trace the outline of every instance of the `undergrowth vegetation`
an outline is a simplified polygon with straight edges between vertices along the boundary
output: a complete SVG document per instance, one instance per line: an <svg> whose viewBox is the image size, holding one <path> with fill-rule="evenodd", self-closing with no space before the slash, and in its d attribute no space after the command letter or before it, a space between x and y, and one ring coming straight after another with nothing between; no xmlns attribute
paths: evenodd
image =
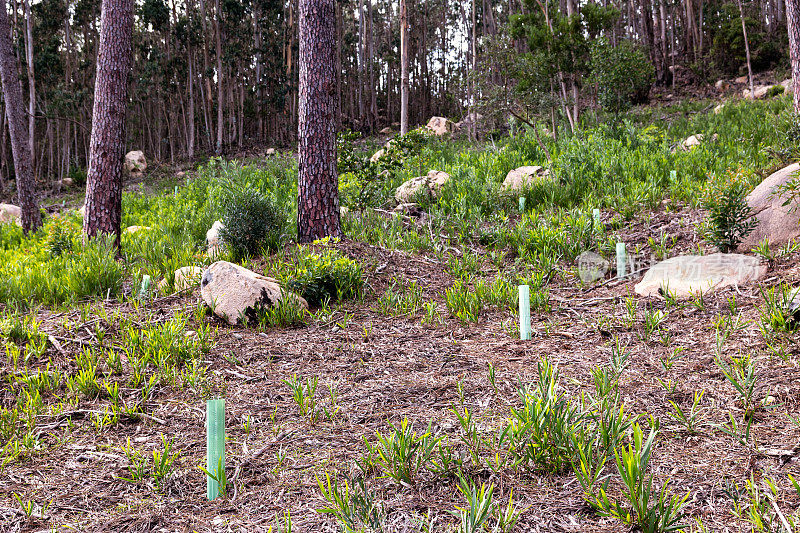
<svg viewBox="0 0 800 533"><path fill-rule="evenodd" d="M278 487L270 502L302 497L302 508L343 531L519 531L535 494L569 493L570 528L591 522L645 532L706 531L700 510L709 494L690 493L691 478L674 464L674 449L698 445L735 450L739 465L774 452L764 448L767 416L789 403L789 384L767 384L768 375L796 369L797 294L789 283L772 284L753 294L730 291L725 300L700 293L681 301L664 288L663 300L641 301L606 273L620 241L628 239L630 258L735 249L753 225L743 197L764 176L787 162L794 150L786 144L788 97L753 103L730 103L717 115L706 102L636 110L613 121L587 112L580 133L539 139L529 130L475 144L414 133L386 144L344 135L339 144L344 237L296 245L296 158L288 156L239 163L213 159L191 172L185 186L152 194L141 188L124 193L123 227L138 226L123 236L119 257L106 240L82 241L80 216L70 210L48 217L43 229L26 237L17 225L0 225L0 344L0 475L85 437L104 442L85 452L121 461L106 481L156 500L189 498L202 479L196 435L175 434L168 417L184 415L202 427L201 401L215 397L230 398L228 449L236 469L225 474L224 500L249 501L254 487ZM302 297L259 309L243 327L222 328L192 290L167 295L181 266L206 266L218 259L236 261ZM723 518L765 532L800 523L800 512L788 513L800 491L794 477L771 474L725 482L733 508ZM393 211L395 190L404 180L440 170L452 176L438 197L418 195L418 211ZM501 187L509 170L528 165L544 166L550 172L515 193ZM519 285L527 285L535 324L532 342L519 342ZM773 266L796 252L797 244L777 248L766 242L753 251ZM576 258L593 251L601 279L585 280L575 271ZM220 219L224 251L210 258L205 233ZM27 517L48 507L15 493L14 499ZM273 521L274 530L291 531L293 517L288 509ZM692 238L677 234L664 221L679 215ZM691 149L681 147L686 136L703 134L703 142ZM699 331L681 332L680 321L703 325ZM701 243L694 225L707 214ZM159 293L146 287L163 279L166 289ZM721 492L713 488L713 504L723 508ZM581 367L585 355L599 356ZM357 396L365 389L381 396Z"/></svg>

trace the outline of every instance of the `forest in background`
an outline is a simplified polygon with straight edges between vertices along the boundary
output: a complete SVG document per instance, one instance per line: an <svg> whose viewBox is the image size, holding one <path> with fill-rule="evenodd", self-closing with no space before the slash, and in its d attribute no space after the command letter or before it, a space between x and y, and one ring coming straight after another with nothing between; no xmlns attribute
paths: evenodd
<svg viewBox="0 0 800 533"><path fill-rule="evenodd" d="M462 119L474 108L513 111L528 118L539 116L574 129L580 125L581 108L596 102L597 65L605 58L645 56L640 79L660 85L697 84L746 73L742 18L746 23L753 70L788 69L785 5L781 0L770 0L738 4L719 1L620 0L601 4L564 0L545 3L535 0L453 2L448 0L405 0L408 33L409 123L424 123L432 114ZM171 163L191 159L202 153L234 153L248 147L270 144L285 146L296 141L298 94L298 21L296 0L191 0L185 2L146 0L135 5L134 52L127 130L129 149L142 149L150 159ZM44 184L70 176L80 182L87 167L100 12L99 0L46 0L35 2L13 0L8 11L28 110L37 179ZM337 2L337 74L340 130L349 129L367 134L400 122L401 47L401 2L365 0ZM0 139L0 175L4 184L14 174L6 132Z"/></svg>

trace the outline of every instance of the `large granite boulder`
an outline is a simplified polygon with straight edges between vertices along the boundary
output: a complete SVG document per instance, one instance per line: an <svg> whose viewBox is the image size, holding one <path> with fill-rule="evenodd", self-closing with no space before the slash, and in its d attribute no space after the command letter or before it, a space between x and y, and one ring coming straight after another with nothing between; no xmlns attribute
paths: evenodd
<svg viewBox="0 0 800 533"><path fill-rule="evenodd" d="M12 204L0 203L0 223L14 223L18 225L22 224L21 223L21 208L18 206Z"/></svg>
<svg viewBox="0 0 800 533"><path fill-rule="evenodd" d="M789 182L800 169L800 164L795 163L772 174L759 184L747 197L747 202L758 222L755 228L740 244L738 250L743 251L749 251L764 239L768 239L771 245L782 245L793 239L800 237L800 202L795 200L787 205L783 205L789 198L784 194L779 195L775 194L776 188Z"/></svg>
<svg viewBox="0 0 800 533"><path fill-rule="evenodd" d="M700 293L706 294L725 287L742 285L759 279L766 274L767 268L759 258L745 255L716 253L703 256L686 255L674 257L661 262L650 268L641 281L635 287L635 292L642 296L663 296L665 288L672 295L679 298L685 298Z"/></svg>
<svg viewBox="0 0 800 533"><path fill-rule="evenodd" d="M438 136L442 136L453 133L456 128L454 123L446 118L434 116L430 118L425 128L432 134Z"/></svg>
<svg viewBox="0 0 800 533"><path fill-rule="evenodd" d="M147 168L147 164L146 159L142 151L137 150L129 152L125 155L124 164L124 169L128 175L134 178L141 178Z"/></svg>
<svg viewBox="0 0 800 533"><path fill-rule="evenodd" d="M545 179L549 176L549 170L539 166L522 166L510 171L507 175L502 185L502 190L512 192L521 192L522 190L531 188L536 182Z"/></svg>
<svg viewBox="0 0 800 533"><path fill-rule="evenodd" d="M755 86L753 92L751 93L750 89L744 89L742 92L743 97L750 100L761 99L765 98L768 94L772 86L766 85L768 86Z"/></svg>
<svg viewBox="0 0 800 533"><path fill-rule="evenodd" d="M259 275L241 266L224 261L217 261L209 266L204 272L200 283L202 298L216 315L231 325L241 324L246 320L251 324L256 324L259 310L276 306L285 299L292 299L297 304L307 309L309 304L303 298L282 288L276 280Z"/></svg>
<svg viewBox="0 0 800 533"><path fill-rule="evenodd" d="M413 178L405 182L396 189L395 198L398 203L408 203L412 202L419 192L434 199L438 198L441 190L450 179L450 175L443 171L431 170L427 175Z"/></svg>

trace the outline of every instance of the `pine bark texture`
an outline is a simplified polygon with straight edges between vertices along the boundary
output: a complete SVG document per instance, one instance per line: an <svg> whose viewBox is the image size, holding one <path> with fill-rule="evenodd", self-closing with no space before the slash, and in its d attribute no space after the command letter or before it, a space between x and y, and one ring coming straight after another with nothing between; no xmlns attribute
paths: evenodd
<svg viewBox="0 0 800 533"><path fill-rule="evenodd" d="M84 220L84 232L87 237L94 237L99 233L114 234L117 249L120 243L122 173L125 148L125 118L129 77L132 61L132 40L134 0L103 0L97 62L89 161L87 174L86 209Z"/></svg>
<svg viewBox="0 0 800 533"><path fill-rule="evenodd" d="M0 78L2 85L15 171L18 196L21 209L21 223L25 232L34 230L41 226L42 221L35 192L35 186L33 170L33 159L30 147L22 95L22 88L18 77L19 67L12 43L8 18L5 3L0 10Z"/></svg>
<svg viewBox="0 0 800 533"><path fill-rule="evenodd" d="M336 86L335 65L336 37L335 0L299 0L299 52L298 201L298 241L308 242L327 236L342 236L339 211L338 180L336 154Z"/></svg>
<svg viewBox="0 0 800 533"><path fill-rule="evenodd" d="M789 38L789 47L792 76L793 100L795 113L800 114L800 0L786 0L786 15Z"/></svg>

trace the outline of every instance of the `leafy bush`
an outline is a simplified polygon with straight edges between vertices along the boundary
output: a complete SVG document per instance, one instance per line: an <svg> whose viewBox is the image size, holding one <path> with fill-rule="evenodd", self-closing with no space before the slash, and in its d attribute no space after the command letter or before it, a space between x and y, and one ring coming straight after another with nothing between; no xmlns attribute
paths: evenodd
<svg viewBox="0 0 800 533"><path fill-rule="evenodd" d="M47 229L46 245L50 252L54 256L58 256L73 250L79 232L76 226L72 224L64 218L55 218Z"/></svg>
<svg viewBox="0 0 800 533"><path fill-rule="evenodd" d="M733 171L719 177L713 175L707 185L702 201L702 205L709 213L699 230L706 240L718 247L721 252L727 252L736 248L739 244L757 225L757 221L747 203L746 196L750 188L743 171Z"/></svg>
<svg viewBox="0 0 800 533"><path fill-rule="evenodd" d="M296 264L283 274L286 281L285 286L305 298L311 305L318 306L328 301L337 301L357 297L361 295L364 284L362 269L358 262L340 255L336 249L326 249L318 253L308 253L301 246L301 252L298 256Z"/></svg>
<svg viewBox="0 0 800 533"><path fill-rule="evenodd" d="M402 167L406 159L420 149L428 141L428 136L420 130L415 130L390 140L382 150L380 156L374 159L356 153L354 142L360 135L352 132L343 132L338 139L337 163L339 175L342 204L361 210L378 205L381 201L381 196L390 190L393 179Z"/></svg>
<svg viewBox="0 0 800 533"><path fill-rule="evenodd" d="M617 47L613 46L604 39L599 39L593 46L591 51L592 73L594 78L598 85L598 97L600 105L606 110L615 113L619 113L628 109L631 105L646 102L654 77L654 69L647 56L642 49L631 41L623 40Z"/></svg>
<svg viewBox="0 0 800 533"><path fill-rule="evenodd" d="M225 183L222 189L219 200L222 214L221 218L224 226L219 235L235 256L240 257L256 254L265 249L272 250L277 249L280 245L286 218L270 196L253 187L231 183Z"/></svg>

